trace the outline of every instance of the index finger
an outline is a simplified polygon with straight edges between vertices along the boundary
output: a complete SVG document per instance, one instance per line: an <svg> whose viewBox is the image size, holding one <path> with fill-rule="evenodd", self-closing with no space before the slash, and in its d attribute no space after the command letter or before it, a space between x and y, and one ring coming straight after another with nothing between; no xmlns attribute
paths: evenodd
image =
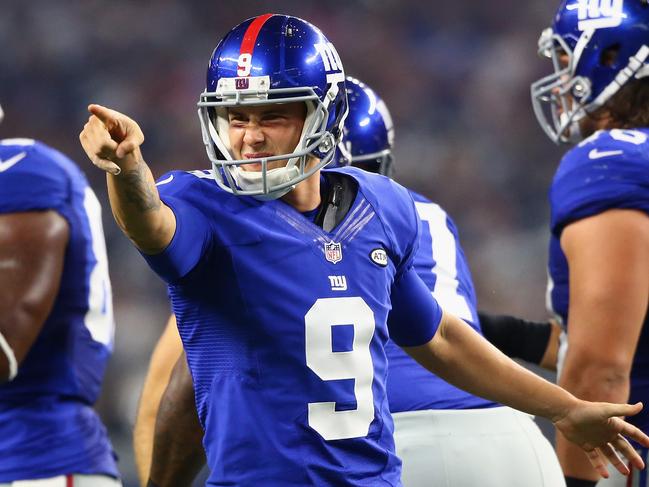
<svg viewBox="0 0 649 487"><path fill-rule="evenodd" d="M626 422L624 422L623 426L620 432L622 436L632 439L645 447L649 447L649 436L642 431L638 428Z"/></svg>
<svg viewBox="0 0 649 487"><path fill-rule="evenodd" d="M112 124L116 123L116 112L113 110L98 104L91 104L87 107L89 112L94 115L106 125Z"/></svg>

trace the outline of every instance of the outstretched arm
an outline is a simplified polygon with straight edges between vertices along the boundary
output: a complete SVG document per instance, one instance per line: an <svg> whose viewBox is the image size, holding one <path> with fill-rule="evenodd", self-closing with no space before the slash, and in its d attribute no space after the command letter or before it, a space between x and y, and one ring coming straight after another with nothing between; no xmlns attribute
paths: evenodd
<svg viewBox="0 0 649 487"><path fill-rule="evenodd" d="M46 211L13 213L0 215L0 291L0 336L0 382L13 379L20 364L38 336L53 306L59 290L64 263L65 252L69 236L69 229L66 220L56 212Z"/></svg>
<svg viewBox="0 0 649 487"><path fill-rule="evenodd" d="M624 437L629 437L649 447L649 437L618 417L636 415L642 408L641 403L634 405L583 402L565 390L543 379L515 363L486 341L468 325L451 315L445 314L437 332L430 342L422 346L404 348L408 353L424 366L445 380L472 393L532 414L549 418L566 438L584 451L599 474L608 478L607 459L625 476L629 471L617 452L629 459L636 468L644 468L641 458Z"/></svg>
<svg viewBox="0 0 649 487"><path fill-rule="evenodd" d="M133 434L133 442L136 464L140 481L142 486L146 485L151 465L156 418L162 397L169 383L172 371L183 351L182 344L177 329L175 316L171 315L164 331L153 352L140 399Z"/></svg>
<svg viewBox="0 0 649 487"><path fill-rule="evenodd" d="M142 251L147 254L156 254L162 252L172 240L177 224L172 210L161 202L152 173L143 159L140 147L144 140L143 133L136 122L125 115L102 106L92 104L88 108L91 115L80 135L80 141L87 155L94 164L107 172L107 183L112 212L118 224L127 237Z"/></svg>
<svg viewBox="0 0 649 487"><path fill-rule="evenodd" d="M608 476L606 458L622 473L628 474L628 469L616 452L621 453L640 469L644 466L640 457L623 436L627 436L649 447L649 437L633 426L618 417L637 414L642 408L641 404L632 405L583 402L565 390L524 369L499 351L465 323L452 315L444 313L438 328L431 339L422 345L403 347L409 354L424 366L445 380L472 393L510 406L523 411L550 419L565 436L587 453L593 465L602 476ZM422 329L434 330L436 323L423 327L421 322L439 317L439 309L425 285L411 269L393 288L390 333L397 343L409 345L408 334L397 324L406 322L403 317L410 317L418 322L406 331L423 337Z"/></svg>
<svg viewBox="0 0 649 487"><path fill-rule="evenodd" d="M203 432L199 422L196 410L192 379L184 352L177 362L172 373L171 378L161 401L156 421L153 448L153 455L150 472L150 482L159 487L170 487L189 486L205 463L205 458L202 443Z"/></svg>

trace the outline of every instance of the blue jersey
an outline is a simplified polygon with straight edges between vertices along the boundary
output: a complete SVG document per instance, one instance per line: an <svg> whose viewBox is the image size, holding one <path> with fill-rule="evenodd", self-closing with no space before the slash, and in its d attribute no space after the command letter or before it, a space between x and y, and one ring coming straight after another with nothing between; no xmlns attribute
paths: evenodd
<svg viewBox="0 0 649 487"><path fill-rule="evenodd" d="M419 248L414 260L414 268L444 310L464 320L480 333L475 292L467 261L459 242L458 231L453 221L439 205L433 203L423 196L411 191L421 223L420 241ZM420 365L391 340L386 348L389 364L388 395L391 412L412 411L430 409L460 409L493 407L497 404L464 391L453 386L434 375Z"/></svg>
<svg viewBox="0 0 649 487"><path fill-rule="evenodd" d="M262 202L249 197L236 197L218 188L208 171L174 172L158 181L161 197L177 217L177 231L167 249L159 255L145 256L151 265L169 284L169 290L194 383L197 411L205 431L204 444L211 473L208 485L322 486L400 486L400 462L393 451L392 424L385 389L387 363L384 350L388 337L387 321L393 285L412 273L411 264L418 241L418 220L413 202L405 189L386 178L351 168L335 170L357 181L359 191L347 216L329 233L280 200ZM423 344L431 338L434 330L425 338L412 338L408 344ZM431 319L436 327L442 316L438 307ZM421 283L428 302L434 302Z"/></svg>
<svg viewBox="0 0 649 487"><path fill-rule="evenodd" d="M0 214L31 211L53 210L66 219L69 227L69 237L58 295L39 335L19 368L15 379L0 386L0 483L15 480L50 477L65 474L103 474L118 477L113 451L104 427L92 407L97 398L113 340L113 322L111 293L99 203L79 168L62 154L40 143L27 139L7 139L0 142Z"/></svg>
<svg viewBox="0 0 649 487"><path fill-rule="evenodd" d="M567 323L569 300L569 273L567 261L560 245L561 231L571 223L600 213L610 209L635 209L649 213L649 129L636 130L615 130L598 132L567 153L560 164L553 181L550 192L552 232L549 251L549 272L550 278L549 295L552 311L558 315L563 322ZM634 359L631 375L631 387L630 404L641 400L645 404L649 404L649 325L646 317ZM642 412L627 420L649 433L649 409L644 408Z"/></svg>

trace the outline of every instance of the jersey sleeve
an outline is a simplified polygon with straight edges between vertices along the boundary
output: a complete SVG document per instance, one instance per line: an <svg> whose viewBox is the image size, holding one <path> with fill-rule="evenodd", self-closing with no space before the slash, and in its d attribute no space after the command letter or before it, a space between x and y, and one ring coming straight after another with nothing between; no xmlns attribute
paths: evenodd
<svg viewBox="0 0 649 487"><path fill-rule="evenodd" d="M551 220L552 232L559 236L564 228L572 222L598 214L611 209L635 209L649 213L649 166L639 153L619 151L621 154L600 159L590 160L584 151L573 155L568 154L557 172L550 191L550 200L552 209Z"/></svg>
<svg viewBox="0 0 649 487"><path fill-rule="evenodd" d="M390 198L382 191L384 201L389 204L383 204L381 213L383 218L386 232L392 243L391 255L396 267L395 282L413 266L415 257L419 248L420 234L420 222L412 196L404 187L388 179L391 193Z"/></svg>
<svg viewBox="0 0 649 487"><path fill-rule="evenodd" d="M391 293L392 308L388 316L388 326L391 339L400 346L418 346L429 342L436 333L442 318L442 310L435 298L431 294L426 285L421 279L413 268L409 268L394 282Z"/></svg>
<svg viewBox="0 0 649 487"><path fill-rule="evenodd" d="M3 165L0 169L0 213L10 213L53 209L63 214L69 204L71 196L71 187L68 174L51 159L55 156L65 157L61 154L47 151L35 145L26 146L0 146L0 157Z"/></svg>
<svg viewBox="0 0 649 487"><path fill-rule="evenodd" d="M161 253L152 255L141 253L149 265L164 281L171 283L183 278L198 264L209 248L211 241L210 222L206 216L188 196L192 190L191 185L194 181L192 176L181 171L175 171L161 177L157 184L162 202L172 210L176 219L176 228L173 238L165 250Z"/></svg>

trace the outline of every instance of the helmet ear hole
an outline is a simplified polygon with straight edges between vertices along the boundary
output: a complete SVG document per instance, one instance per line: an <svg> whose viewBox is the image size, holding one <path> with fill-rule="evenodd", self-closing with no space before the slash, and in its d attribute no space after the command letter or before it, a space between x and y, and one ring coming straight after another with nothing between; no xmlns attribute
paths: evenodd
<svg viewBox="0 0 649 487"><path fill-rule="evenodd" d="M600 65L607 67L613 67L616 65L621 47L619 43L616 43L606 48L601 52L599 61Z"/></svg>

